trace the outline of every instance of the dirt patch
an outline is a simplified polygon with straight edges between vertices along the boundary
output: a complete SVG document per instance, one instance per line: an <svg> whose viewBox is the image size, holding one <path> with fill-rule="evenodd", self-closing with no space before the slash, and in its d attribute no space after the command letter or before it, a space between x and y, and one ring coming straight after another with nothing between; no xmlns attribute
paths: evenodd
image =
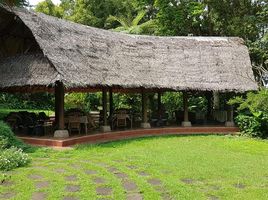
<svg viewBox="0 0 268 200"><path fill-rule="evenodd" d="M118 169L114 167L109 167L107 170L110 172L114 173L118 171Z"/></svg>
<svg viewBox="0 0 268 200"><path fill-rule="evenodd" d="M14 183L13 182L9 180L7 180L3 181L1 184L0 182L0 186L8 187L13 185Z"/></svg>
<svg viewBox="0 0 268 200"><path fill-rule="evenodd" d="M112 189L108 187L100 187L96 188L96 193L99 195L111 195L112 193Z"/></svg>

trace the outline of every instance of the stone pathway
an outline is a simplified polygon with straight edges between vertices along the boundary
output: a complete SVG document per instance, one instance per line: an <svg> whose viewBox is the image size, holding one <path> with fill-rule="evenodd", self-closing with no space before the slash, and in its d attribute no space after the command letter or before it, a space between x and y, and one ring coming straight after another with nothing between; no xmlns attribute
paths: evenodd
<svg viewBox="0 0 268 200"><path fill-rule="evenodd" d="M111 188L104 186L100 186L96 188L96 193L99 195L105 196L113 194L112 193L112 188Z"/></svg>
<svg viewBox="0 0 268 200"><path fill-rule="evenodd" d="M10 199L16 196L16 193L12 192L5 192L7 193L0 194L0 199L4 199L2 200L6 199Z"/></svg>
<svg viewBox="0 0 268 200"><path fill-rule="evenodd" d="M39 181L35 183L35 185L37 189L41 189L49 187L49 182L47 181Z"/></svg>
<svg viewBox="0 0 268 200"><path fill-rule="evenodd" d="M65 189L66 192L76 192L80 191L80 186L78 185L67 185Z"/></svg>
<svg viewBox="0 0 268 200"><path fill-rule="evenodd" d="M67 181L77 181L78 180L76 175L69 175L71 176L66 176L65 179Z"/></svg>

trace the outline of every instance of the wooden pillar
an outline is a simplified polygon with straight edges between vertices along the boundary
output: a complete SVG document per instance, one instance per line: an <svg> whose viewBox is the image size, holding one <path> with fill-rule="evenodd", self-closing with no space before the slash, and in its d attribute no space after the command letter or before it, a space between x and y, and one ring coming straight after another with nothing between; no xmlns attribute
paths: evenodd
<svg viewBox="0 0 268 200"><path fill-rule="evenodd" d="M214 91L213 94L213 106L214 110L219 110L220 108L220 93L218 91Z"/></svg>
<svg viewBox="0 0 268 200"><path fill-rule="evenodd" d="M191 122L189 121L188 106L188 96L187 92L183 92L183 99L184 115L184 121L182 122L182 126L187 127L191 126Z"/></svg>
<svg viewBox="0 0 268 200"><path fill-rule="evenodd" d="M112 88L110 88L109 91L109 108L110 116L109 117L111 129L113 129L113 115L114 111L113 104L113 97Z"/></svg>
<svg viewBox="0 0 268 200"><path fill-rule="evenodd" d="M67 130L63 130L65 129L64 116L64 86L62 82L58 81L55 84L55 114L56 126L56 130L54 134L54 137L68 137L69 135L68 131Z"/></svg>
<svg viewBox="0 0 268 200"><path fill-rule="evenodd" d="M147 114L148 106L148 96L143 90L142 92L142 120L141 127L144 128L149 128L151 127L149 122L148 124L148 118Z"/></svg>
<svg viewBox="0 0 268 200"><path fill-rule="evenodd" d="M108 125L107 112L107 91L108 90L104 89L102 91L102 99L103 115L103 125L101 126L101 130L102 132L106 132L111 131L111 127Z"/></svg>
<svg viewBox="0 0 268 200"><path fill-rule="evenodd" d="M208 119L212 119L212 102L213 104L212 100L213 94L212 92L206 92L205 96L207 100L207 117Z"/></svg>
<svg viewBox="0 0 268 200"><path fill-rule="evenodd" d="M227 116L227 121L225 122L225 126L230 127L231 127L235 126L233 114L234 110L233 112L233 106L232 105L228 105Z"/></svg>
<svg viewBox="0 0 268 200"><path fill-rule="evenodd" d="M105 89L103 89L102 94L102 101L103 115L103 126L106 126L107 124L107 93Z"/></svg>
<svg viewBox="0 0 268 200"><path fill-rule="evenodd" d="M161 116L162 112L161 114L162 107L161 100L161 92L158 92L157 95L158 99L157 97L158 102L157 106L158 104L158 117L160 120Z"/></svg>

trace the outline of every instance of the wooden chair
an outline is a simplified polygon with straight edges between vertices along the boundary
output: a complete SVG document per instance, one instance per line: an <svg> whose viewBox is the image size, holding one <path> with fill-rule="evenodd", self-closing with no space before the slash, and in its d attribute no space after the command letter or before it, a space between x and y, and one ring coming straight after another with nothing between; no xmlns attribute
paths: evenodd
<svg viewBox="0 0 268 200"><path fill-rule="evenodd" d="M80 122L81 124L80 119L80 117L78 116L69 116L68 119L68 129L71 134L72 130L77 130L79 133L80 134L81 127Z"/></svg>

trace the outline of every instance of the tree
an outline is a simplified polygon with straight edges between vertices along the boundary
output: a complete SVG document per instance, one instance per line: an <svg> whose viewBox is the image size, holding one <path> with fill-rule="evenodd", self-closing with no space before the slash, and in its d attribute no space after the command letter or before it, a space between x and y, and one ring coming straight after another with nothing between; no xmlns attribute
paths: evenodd
<svg viewBox="0 0 268 200"><path fill-rule="evenodd" d="M29 4L27 0L0 0L0 5L11 6L9 7L15 6L19 7L28 6Z"/></svg>
<svg viewBox="0 0 268 200"><path fill-rule="evenodd" d="M63 16L63 11L62 7L54 5L52 1L53 0L46 0L44 1L43 1L37 4L37 5L35 9L37 12L41 12L48 15L54 16L60 18L64 17Z"/></svg>
<svg viewBox="0 0 268 200"><path fill-rule="evenodd" d="M149 34L151 35L155 33L157 28L155 21L151 19L151 20L145 22L140 24L140 23L145 16L146 15L146 11L142 10L140 11L139 11L136 17L132 16L133 15L129 13L127 16L114 16L110 15L107 20L108 23L116 22L120 23L121 26L118 27L112 30L116 31L133 34Z"/></svg>

